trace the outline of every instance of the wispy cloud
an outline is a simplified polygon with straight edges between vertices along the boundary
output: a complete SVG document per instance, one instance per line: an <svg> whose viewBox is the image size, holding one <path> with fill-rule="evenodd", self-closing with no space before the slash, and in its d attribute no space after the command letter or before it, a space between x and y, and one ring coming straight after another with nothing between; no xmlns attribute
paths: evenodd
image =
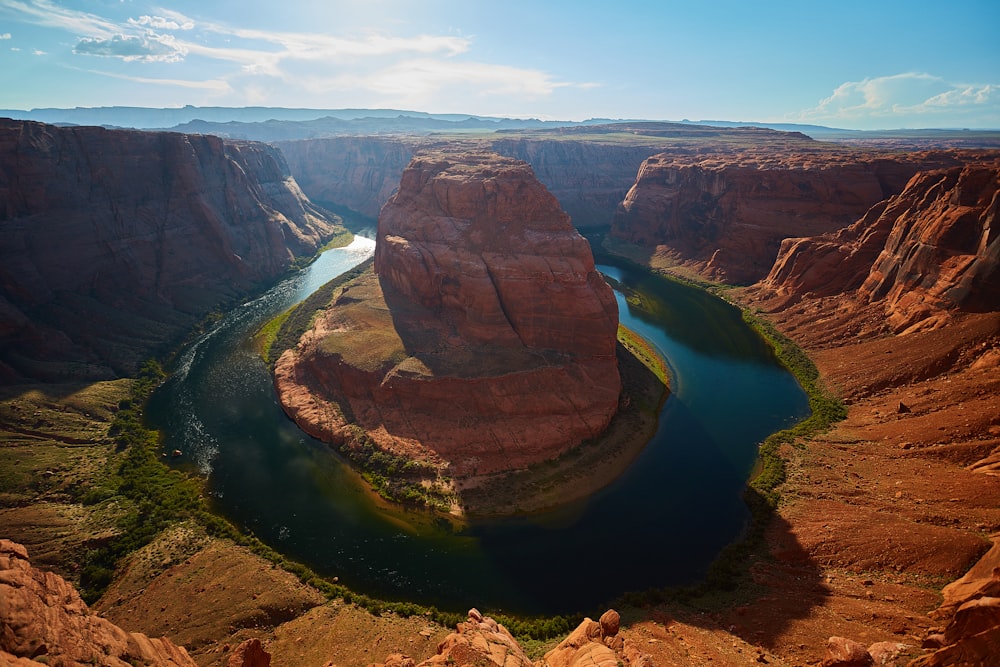
<svg viewBox="0 0 1000 667"><path fill-rule="evenodd" d="M0 34L0 40L9 40L12 38L12 34L8 32L9 33L6 33Z"/></svg>
<svg viewBox="0 0 1000 667"><path fill-rule="evenodd" d="M209 91L221 95L232 93L232 88L228 82L218 79L198 80L171 79L133 76L90 69L85 71L107 77L144 84L159 86L176 87Z"/></svg>
<svg viewBox="0 0 1000 667"><path fill-rule="evenodd" d="M467 36L432 34L403 35L374 30L337 35L314 32L269 31L244 27L236 23L189 16L163 7L116 21L103 16L68 8L52 0L0 0L0 15L13 16L23 22L63 30L76 39L72 53L78 56L112 58L131 63L175 63L195 64L213 78L202 89L223 92L222 81L235 102L252 99L260 103L268 93L275 96L292 89L319 102L321 94L337 93L340 100L351 94L372 94L401 103L428 104L449 96L455 100L465 96L521 97L532 100L552 94L558 88L571 86L586 88L596 85L562 82L546 71L472 59L473 38ZM167 82L168 86L198 75L182 75L173 79L130 78L139 83Z"/></svg>
<svg viewBox="0 0 1000 667"><path fill-rule="evenodd" d="M988 112L1000 118L1000 85L987 83L954 83L933 75L921 72L910 72L889 76L870 78L854 82L846 82L837 87L830 96L820 101L818 105L789 117L798 120L828 122L849 121L914 119L908 122L918 122L922 118L932 121L939 115L948 114L953 117L965 111Z"/></svg>
<svg viewBox="0 0 1000 667"><path fill-rule="evenodd" d="M82 38L74 48L74 53L93 56L116 57L128 61L157 62L176 62L184 58L188 50L171 36L150 33L145 35L129 35L117 34L109 38Z"/></svg>
<svg viewBox="0 0 1000 667"><path fill-rule="evenodd" d="M32 0L28 2L20 0L3 0L0 6L6 13L15 15L22 19L37 25L61 29L76 35L109 38L120 31L116 23L93 14L67 8L47 0Z"/></svg>

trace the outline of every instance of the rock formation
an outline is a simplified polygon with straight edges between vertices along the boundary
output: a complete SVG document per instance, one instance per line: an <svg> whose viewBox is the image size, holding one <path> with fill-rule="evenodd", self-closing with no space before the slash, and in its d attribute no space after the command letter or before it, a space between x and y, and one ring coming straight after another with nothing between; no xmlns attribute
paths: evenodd
<svg viewBox="0 0 1000 667"><path fill-rule="evenodd" d="M438 646L437 655L420 663L416 667L441 667L445 665L491 667L653 667L652 659L631 642L623 639L619 634L619 614L609 609L597 622L587 618L568 636L540 660L533 663L504 626L473 608L466 622L459 623L455 631ZM395 654L373 667L415 667L415 660L401 654Z"/></svg>
<svg viewBox="0 0 1000 667"><path fill-rule="evenodd" d="M293 350L286 351L276 364L275 382L284 409L308 433L339 444L353 438L352 423L383 450L446 468L456 480L501 473L554 457L603 431L616 411L621 384L616 361L617 306L612 292L596 271L588 243L574 231L567 216L525 163L485 153L431 153L415 158L403 174L399 191L382 210L376 244L375 271L346 286Z"/></svg>
<svg viewBox="0 0 1000 667"><path fill-rule="evenodd" d="M311 200L324 204L342 206L375 220L381 208L396 190L402 172L413 156L415 140L405 141L400 139L376 137L333 137L328 138L281 142L276 143L284 155L296 180Z"/></svg>
<svg viewBox="0 0 1000 667"><path fill-rule="evenodd" d="M835 233L816 237L785 239L776 262L761 287L782 298L794 300L806 295L820 297L854 292L860 304L884 303L886 322L892 332L940 326L948 320L948 313L956 310L977 311L996 309L1000 301L1000 234L997 230L1000 217L1000 166L985 164L920 173L912 178L902 193L874 206L861 220Z"/></svg>
<svg viewBox="0 0 1000 667"><path fill-rule="evenodd" d="M178 647L166 638L153 639L139 633L130 633L91 612L73 587L57 575L31 567L26 549L22 545L0 538L0 663L37 666L44 663L52 667L79 667L96 664L118 667L145 665L160 667L197 667L184 648Z"/></svg>
<svg viewBox="0 0 1000 667"><path fill-rule="evenodd" d="M215 137L111 130L90 127L60 128L35 123L0 120L0 311L3 315L0 330L0 378L23 376L47 379L105 377L133 371L135 363L184 333L205 314L286 271L296 257L309 256L336 230L335 223L303 197L278 151L266 145L223 141Z"/></svg>
<svg viewBox="0 0 1000 667"><path fill-rule="evenodd" d="M874 204L900 191L917 170L959 164L956 154L940 153L897 155L833 149L792 150L761 148L691 154L672 152L652 156L644 162L612 225L613 236L667 255L677 263L689 265L703 276L732 283L752 283L767 275L783 239L831 232L852 223Z"/></svg>

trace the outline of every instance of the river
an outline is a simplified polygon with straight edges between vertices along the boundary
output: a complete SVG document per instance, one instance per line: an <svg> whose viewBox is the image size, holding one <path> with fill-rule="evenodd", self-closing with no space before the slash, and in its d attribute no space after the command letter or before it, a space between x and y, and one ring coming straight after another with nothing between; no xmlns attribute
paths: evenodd
<svg viewBox="0 0 1000 667"><path fill-rule="evenodd" d="M215 509L287 555L363 593L388 599L405 599L463 612L469 607L523 613L595 612L623 592L696 581L723 547L739 537L750 516L741 494L756 458L756 447L767 435L808 415L808 401L793 377L777 363L769 347L742 321L738 310L704 291L652 277L623 265L602 264L601 271L644 295L647 308L635 312L618 293L621 322L651 342L669 362L673 390L663 407L657 433L632 466L610 486L578 503L532 517L477 522L457 534L448 524L381 510L342 459L323 444L302 433L278 407L268 370L248 342L252 333L263 323L372 254L374 242L358 237L350 247L328 251L301 273L276 285L263 296L233 310L184 352L168 382L154 395L147 414L152 426L163 432L165 450L181 449L185 463L207 476L207 486Z"/></svg>

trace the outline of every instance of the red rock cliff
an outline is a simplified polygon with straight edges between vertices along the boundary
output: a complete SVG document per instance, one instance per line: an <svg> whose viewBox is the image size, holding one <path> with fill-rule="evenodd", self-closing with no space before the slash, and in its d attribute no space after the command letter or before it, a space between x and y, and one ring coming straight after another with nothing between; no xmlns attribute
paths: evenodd
<svg viewBox="0 0 1000 667"><path fill-rule="evenodd" d="M615 354L618 311L612 292L595 270L588 243L574 231L567 216L524 163L491 154L434 154L415 158L403 175L399 190L380 215L375 262L376 278L370 275L346 287L294 349L287 352L276 363L276 386L284 408L306 431L333 442L344 442L356 423L383 449L445 464L453 478L464 479L518 469L556 456L603 431L617 410L620 382Z"/></svg>
<svg viewBox="0 0 1000 667"><path fill-rule="evenodd" d="M884 303L888 327L897 334L909 329L941 326L953 310L982 311L1000 308L1000 231L1000 170L994 162L916 174L901 193L872 208L861 220L837 233L808 238L788 239L783 243L776 263L760 287L790 301L806 295L819 297L854 292L861 304Z"/></svg>
<svg viewBox="0 0 1000 667"><path fill-rule="evenodd" d="M917 170L958 164L957 157L948 153L897 155L825 147L810 151L761 149L685 155L674 153L652 156L644 162L613 223L612 236L665 253L710 278L733 283L752 283L767 275L783 239L831 232L851 223L874 204L899 191Z"/></svg>
<svg viewBox="0 0 1000 667"><path fill-rule="evenodd" d="M224 141L214 137L85 128L61 128L30 122L0 121L0 312L5 313L0 331L0 377L102 377L131 371L135 363L178 336L206 312L285 272L296 257L311 255L335 229L335 223L311 205L290 176L279 151L262 144Z"/></svg>

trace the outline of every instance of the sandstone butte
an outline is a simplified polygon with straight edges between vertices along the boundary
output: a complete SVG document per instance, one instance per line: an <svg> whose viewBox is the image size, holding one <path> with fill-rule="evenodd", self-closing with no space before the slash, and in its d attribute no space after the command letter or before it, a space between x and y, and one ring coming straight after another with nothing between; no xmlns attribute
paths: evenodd
<svg viewBox="0 0 1000 667"><path fill-rule="evenodd" d="M356 426L380 449L433 465L461 483L522 468L557 456L604 431L617 410L621 383L616 360L617 306L611 290L596 270L589 245L526 163L488 153L435 153L415 157L403 174L397 194L383 207L378 224L374 271L345 286L294 349L286 351L275 364L275 386L285 411L309 434L340 445L358 446Z"/></svg>
<svg viewBox="0 0 1000 667"><path fill-rule="evenodd" d="M686 153L672 150L646 158L614 218L610 236L642 247L668 265L681 265L703 277L733 284L751 284L767 276L784 238L809 236L835 231L854 222L873 205L902 190L909 179L919 171L960 165L971 156L954 151L893 153L844 148L836 149L797 145L778 149L764 148Z"/></svg>

